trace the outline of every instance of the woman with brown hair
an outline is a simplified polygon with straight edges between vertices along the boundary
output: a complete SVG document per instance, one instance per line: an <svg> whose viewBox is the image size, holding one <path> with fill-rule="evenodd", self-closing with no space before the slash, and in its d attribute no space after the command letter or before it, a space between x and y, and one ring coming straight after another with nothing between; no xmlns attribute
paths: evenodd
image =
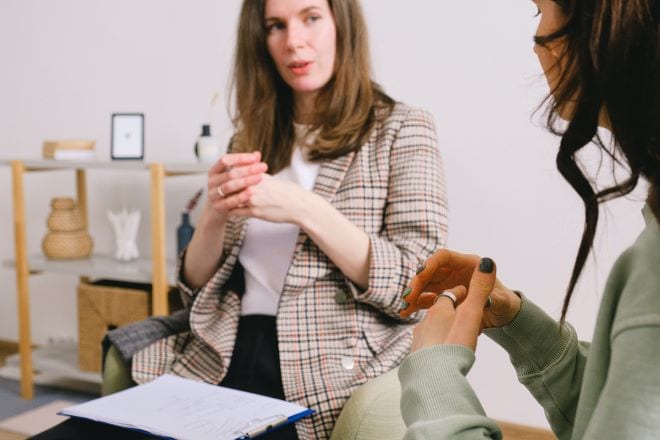
<svg viewBox="0 0 660 440"><path fill-rule="evenodd" d="M402 388L401 409L407 428L406 438L427 439L454 438L468 439L501 438L500 429L485 413L465 377L473 363L478 335L482 330L507 351L521 381L544 408L552 429L560 439L656 439L660 432L660 354L657 345L660 338L660 88L660 0L534 0L541 16L534 46L551 88L548 126L561 137L556 167L584 201L586 216L585 228L564 302L560 322L556 322L521 294L510 290L497 279L493 260L444 250L434 253L406 291L404 317L421 308L431 308L414 332L413 351L402 364L398 373ZM579 342L573 328L564 321L570 299L593 242L601 202L631 193L641 178L649 183L649 193L644 213L646 227L632 246L620 256L609 275L591 344ZM597 191L578 164L576 154L593 140L609 157L627 165L630 174L625 181ZM597 134L599 126L611 131L614 149L607 149ZM569 121L564 131L554 128L557 116Z"/></svg>
<svg viewBox="0 0 660 440"><path fill-rule="evenodd" d="M398 289L406 286L419 262L418 255L426 256L446 242L446 208L441 169L432 120L428 114L394 102L371 79L366 29L357 0L245 0L240 15L234 77L236 92L236 131L228 153L208 173L208 203L181 264L180 288L190 305L190 332L159 340L133 356L132 377L140 384L167 372L300 403L316 411L314 415L271 435L281 438L327 439L344 403L357 386L397 366L409 350L412 321L398 317Z"/></svg>
<svg viewBox="0 0 660 440"><path fill-rule="evenodd" d="M132 360L132 379L140 384L169 373L292 401L313 409L316 414L271 434L269 438L328 439L343 405L357 386L396 367L410 349L413 319L399 317L400 290L407 285L420 261L446 243L447 212L441 164L433 122L428 113L395 102L372 81L365 23L358 0L244 0L239 22L234 71L236 131L227 153L208 172L208 201L190 244L180 259L179 285L187 310L173 317L153 319L111 333L110 339L125 361ZM51 433L37 438L68 438Z"/></svg>

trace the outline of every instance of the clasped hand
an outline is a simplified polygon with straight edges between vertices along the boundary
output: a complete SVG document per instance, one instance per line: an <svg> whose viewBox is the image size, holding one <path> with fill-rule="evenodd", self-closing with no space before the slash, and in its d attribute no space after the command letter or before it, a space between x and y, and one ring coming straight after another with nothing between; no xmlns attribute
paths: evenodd
<svg viewBox="0 0 660 440"><path fill-rule="evenodd" d="M224 221L231 216L241 216L254 217L273 222L297 223L300 209L297 209L307 191L294 183L276 179L266 173L268 164L261 162L261 152L227 154L212 166L208 173L208 203L219 220Z"/></svg>
<svg viewBox="0 0 660 440"><path fill-rule="evenodd" d="M490 258L481 258L475 255L463 254L444 249L433 254L420 269L404 293L405 308L401 312L401 316L405 317L421 309L428 309L428 313L414 330L412 351L440 344L456 344L463 345L475 350L478 336L484 328L497 327L509 324L519 312L521 305L520 297L501 283L496 276L496 266ZM446 291L452 292L456 298L455 304L448 296L440 295Z"/></svg>

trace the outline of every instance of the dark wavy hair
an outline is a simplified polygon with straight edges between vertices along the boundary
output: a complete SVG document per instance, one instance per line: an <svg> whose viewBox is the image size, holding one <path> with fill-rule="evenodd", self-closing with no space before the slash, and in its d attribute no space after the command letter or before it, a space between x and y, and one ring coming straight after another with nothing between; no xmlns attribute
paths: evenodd
<svg viewBox="0 0 660 440"><path fill-rule="evenodd" d="M370 58L366 23L358 0L327 0L336 25L337 45L334 72L330 80L319 93L316 102L318 112L310 130L321 129L309 151L310 160L320 160L338 157L361 147L377 122L389 116L395 102L371 79ZM232 141L232 151L237 152L261 151L270 173L275 173L289 165L295 138L293 123L293 95L291 89L281 78L268 51L266 40L267 35L264 20L265 0L244 0L240 14L233 75L233 87L235 91L235 109L234 122L236 133Z"/></svg>
<svg viewBox="0 0 660 440"><path fill-rule="evenodd" d="M646 178L650 184L648 202L656 218L660 218L660 36L659 28L660 0L554 0L563 10L566 21L560 29L550 35L536 36L534 41L541 46L560 41L564 49L552 73L557 75L557 83L544 102L547 106L547 125L551 132L562 136L556 160L558 170L579 195L585 206L585 223L582 237L563 304L561 319L563 323L575 287L592 247L598 221L600 203L629 194L637 185L640 177ZM628 169L627 179L603 189L598 189L593 181L583 171L575 155L593 141L605 155ZM612 134L613 148L608 148L598 135L598 123L604 117ZM567 127L558 129L558 115L568 109L570 116Z"/></svg>

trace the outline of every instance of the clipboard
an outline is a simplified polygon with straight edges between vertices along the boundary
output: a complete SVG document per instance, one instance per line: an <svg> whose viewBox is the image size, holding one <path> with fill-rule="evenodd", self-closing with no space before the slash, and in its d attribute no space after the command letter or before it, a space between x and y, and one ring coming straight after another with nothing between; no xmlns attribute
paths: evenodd
<svg viewBox="0 0 660 440"><path fill-rule="evenodd" d="M235 433L237 435L236 440L241 440L252 439L268 432L271 432L279 428L288 424L293 423L313 413L313 410L310 409L290 417L280 414L269 417L264 419L256 418Z"/></svg>
<svg viewBox="0 0 660 440"><path fill-rule="evenodd" d="M287 424L295 422L314 413L311 409L290 402L170 375L164 375L151 382L64 409L58 414L86 419L148 433L162 438L186 440L226 440L251 439Z"/></svg>

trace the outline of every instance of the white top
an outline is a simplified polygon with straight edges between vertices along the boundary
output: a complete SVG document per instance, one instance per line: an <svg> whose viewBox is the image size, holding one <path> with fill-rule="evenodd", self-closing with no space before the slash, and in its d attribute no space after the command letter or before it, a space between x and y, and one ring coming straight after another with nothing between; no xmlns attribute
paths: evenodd
<svg viewBox="0 0 660 440"><path fill-rule="evenodd" d="M241 316L257 314L273 316L277 314L279 299L289 267L291 263L299 232L299 227L293 224L285 223L274 223L255 218L248 218L247 223L247 229L242 248L239 254L239 260L244 269L245 281L245 293L241 302ZM297 138L290 165L275 175L276 179L286 180L296 183L306 190L312 190L319 170L319 164L310 162L306 159L304 152L305 145L313 139L314 133L310 133L302 140L308 128L304 125L294 124Z"/></svg>

